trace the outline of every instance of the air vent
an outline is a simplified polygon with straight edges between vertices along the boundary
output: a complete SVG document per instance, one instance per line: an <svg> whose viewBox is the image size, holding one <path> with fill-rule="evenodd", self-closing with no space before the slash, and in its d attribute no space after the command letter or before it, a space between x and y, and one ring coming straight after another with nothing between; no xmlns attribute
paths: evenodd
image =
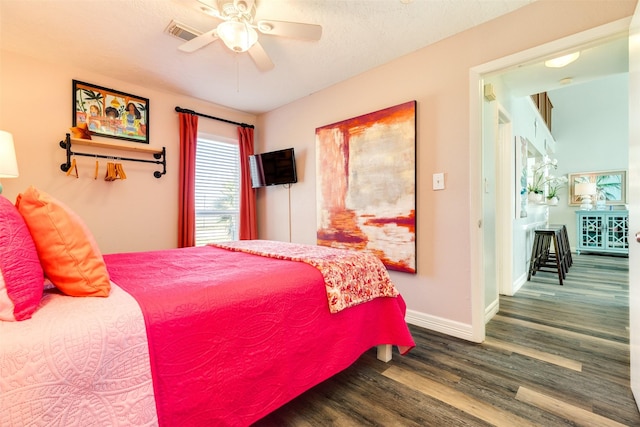
<svg viewBox="0 0 640 427"><path fill-rule="evenodd" d="M165 30L168 34L186 41L192 40L193 39L202 33L181 23L172 20Z"/></svg>

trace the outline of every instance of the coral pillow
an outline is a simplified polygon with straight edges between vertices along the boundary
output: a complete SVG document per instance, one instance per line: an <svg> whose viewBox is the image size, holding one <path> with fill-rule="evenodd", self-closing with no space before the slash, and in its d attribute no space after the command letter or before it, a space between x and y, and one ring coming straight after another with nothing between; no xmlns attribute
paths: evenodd
<svg viewBox="0 0 640 427"><path fill-rule="evenodd" d="M43 273L34 243L24 220L14 205L4 197L0 196L0 320L15 321L29 319L38 306L43 293L44 281Z"/></svg>
<svg viewBox="0 0 640 427"><path fill-rule="evenodd" d="M59 290L68 295L75 296L109 296L110 286L109 276L101 253L92 235L84 223L76 214L63 204L44 192L39 191L33 187L29 187L25 192L19 195L15 204L22 215L33 238L44 273Z"/></svg>

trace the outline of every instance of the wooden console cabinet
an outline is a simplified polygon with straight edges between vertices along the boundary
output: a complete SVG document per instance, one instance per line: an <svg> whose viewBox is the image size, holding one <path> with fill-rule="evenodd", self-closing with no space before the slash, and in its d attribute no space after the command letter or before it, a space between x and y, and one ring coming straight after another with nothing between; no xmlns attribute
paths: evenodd
<svg viewBox="0 0 640 427"><path fill-rule="evenodd" d="M623 210L604 211L593 210L589 211L577 211L577 253L586 252L610 253L619 254L628 254L628 211Z"/></svg>

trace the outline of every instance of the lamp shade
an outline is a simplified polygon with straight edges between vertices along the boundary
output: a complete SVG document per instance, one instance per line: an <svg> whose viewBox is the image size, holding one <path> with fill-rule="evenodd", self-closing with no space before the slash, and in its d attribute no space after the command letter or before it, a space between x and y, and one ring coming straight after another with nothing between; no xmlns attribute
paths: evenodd
<svg viewBox="0 0 640 427"><path fill-rule="evenodd" d="M597 187L595 183L578 183L574 185L576 186L574 191L577 196L595 195L597 192Z"/></svg>
<svg viewBox="0 0 640 427"><path fill-rule="evenodd" d="M8 132L0 130L0 178L14 178L19 176L18 168L12 134Z"/></svg>
<svg viewBox="0 0 640 427"><path fill-rule="evenodd" d="M251 48L257 41L258 37L257 32L251 26L246 23L237 21L226 21L219 24L217 28L217 35L225 44L231 50L238 52L244 52Z"/></svg>

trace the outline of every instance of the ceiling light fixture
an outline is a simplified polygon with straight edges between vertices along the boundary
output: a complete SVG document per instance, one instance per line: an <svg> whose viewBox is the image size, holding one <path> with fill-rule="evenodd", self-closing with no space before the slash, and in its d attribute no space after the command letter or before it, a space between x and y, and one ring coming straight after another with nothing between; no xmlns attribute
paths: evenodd
<svg viewBox="0 0 640 427"><path fill-rule="evenodd" d="M228 48L236 52L244 52L250 49L258 40L258 33L248 23L235 20L229 20L219 24L217 28L217 35L225 44Z"/></svg>
<svg viewBox="0 0 640 427"><path fill-rule="evenodd" d="M580 52L575 52L570 54L555 58L545 61L545 66L551 68L560 68L564 67L578 59L580 55Z"/></svg>

